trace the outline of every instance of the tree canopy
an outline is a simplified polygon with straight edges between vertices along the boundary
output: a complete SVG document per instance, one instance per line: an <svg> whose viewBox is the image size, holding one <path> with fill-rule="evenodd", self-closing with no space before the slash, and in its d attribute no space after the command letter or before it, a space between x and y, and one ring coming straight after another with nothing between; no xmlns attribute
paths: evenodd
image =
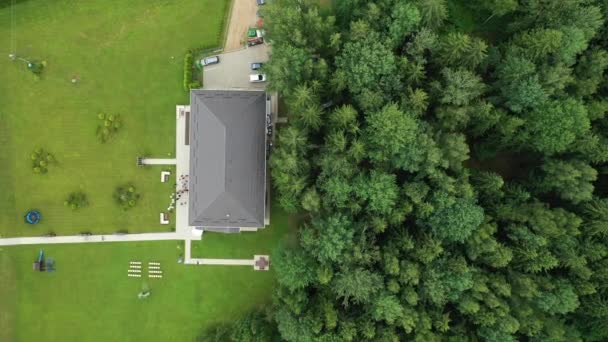
<svg viewBox="0 0 608 342"><path fill-rule="evenodd" d="M281 245L271 257L278 283L265 320L247 316L235 323L231 339L310 341L608 341L608 73L608 2L599 0L544 1L352 0L321 2L310 0L269 0L264 12L272 54L267 67L270 88L284 98L289 123L280 125L269 163L277 202L287 210L303 213L296 240Z"/></svg>

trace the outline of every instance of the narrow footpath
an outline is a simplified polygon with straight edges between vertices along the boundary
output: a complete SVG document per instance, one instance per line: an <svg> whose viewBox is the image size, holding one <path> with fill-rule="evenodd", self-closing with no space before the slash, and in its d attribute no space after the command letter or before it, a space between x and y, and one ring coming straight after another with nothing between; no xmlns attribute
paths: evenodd
<svg viewBox="0 0 608 342"><path fill-rule="evenodd" d="M169 232L167 233L153 233L131 234L88 235L59 236L47 237L28 237L6 238L0 238L0 246L30 245L45 244L59 244L82 243L120 242L145 241L178 240L182 240L184 239L183 235L173 232Z"/></svg>

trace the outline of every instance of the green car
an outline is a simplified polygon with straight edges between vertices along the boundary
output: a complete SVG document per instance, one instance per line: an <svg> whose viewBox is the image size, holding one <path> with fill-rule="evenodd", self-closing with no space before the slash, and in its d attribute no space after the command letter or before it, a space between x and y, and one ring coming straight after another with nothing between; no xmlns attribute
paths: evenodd
<svg viewBox="0 0 608 342"><path fill-rule="evenodd" d="M247 34L248 38L253 38L257 37L257 32L256 28L249 28Z"/></svg>

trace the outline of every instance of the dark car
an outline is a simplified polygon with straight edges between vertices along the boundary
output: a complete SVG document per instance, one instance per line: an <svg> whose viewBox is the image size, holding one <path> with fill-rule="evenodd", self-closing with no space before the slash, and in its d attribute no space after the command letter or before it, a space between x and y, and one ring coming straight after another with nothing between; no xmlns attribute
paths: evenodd
<svg viewBox="0 0 608 342"><path fill-rule="evenodd" d="M257 62L253 62L255 63L251 63L251 70L257 70L261 69L264 64L265 63Z"/></svg>
<svg viewBox="0 0 608 342"><path fill-rule="evenodd" d="M265 4L265 0L257 0L257 5L264 5Z"/></svg>

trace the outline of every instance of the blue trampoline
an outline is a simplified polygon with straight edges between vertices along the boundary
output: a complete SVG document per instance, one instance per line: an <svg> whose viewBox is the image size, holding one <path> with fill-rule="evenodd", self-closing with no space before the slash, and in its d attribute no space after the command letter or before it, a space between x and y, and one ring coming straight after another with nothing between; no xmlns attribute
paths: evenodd
<svg viewBox="0 0 608 342"><path fill-rule="evenodd" d="M25 221L29 224L35 224L39 222L41 218L41 214L36 210L29 210L25 216Z"/></svg>

